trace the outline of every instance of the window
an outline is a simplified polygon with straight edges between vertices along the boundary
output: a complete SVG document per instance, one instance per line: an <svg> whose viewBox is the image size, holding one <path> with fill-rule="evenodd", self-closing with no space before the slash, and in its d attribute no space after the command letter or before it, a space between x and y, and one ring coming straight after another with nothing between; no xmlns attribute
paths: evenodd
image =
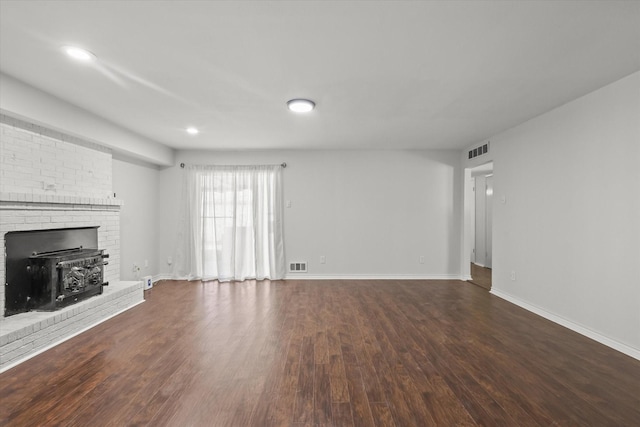
<svg viewBox="0 0 640 427"><path fill-rule="evenodd" d="M189 278L226 280L263 279L281 279L284 275L284 254L282 228L281 166L188 166L186 170L185 185L186 196L183 238L185 242L184 268Z"/></svg>

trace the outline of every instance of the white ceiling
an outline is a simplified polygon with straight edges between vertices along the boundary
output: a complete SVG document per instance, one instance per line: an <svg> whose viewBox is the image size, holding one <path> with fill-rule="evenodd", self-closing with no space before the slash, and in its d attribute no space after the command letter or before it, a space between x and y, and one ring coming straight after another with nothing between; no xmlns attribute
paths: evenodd
<svg viewBox="0 0 640 427"><path fill-rule="evenodd" d="M464 148L634 72L640 70L640 2L634 1L385 1L260 1L256 2L170 1L0 1L0 71L103 117L127 129L177 149L331 149ZM78 66L60 53L60 45L75 44L93 51L100 60L95 66ZM304 96L316 101L317 109L306 117L287 112L286 100ZM202 131L196 138L183 132L186 126L198 126Z"/></svg>

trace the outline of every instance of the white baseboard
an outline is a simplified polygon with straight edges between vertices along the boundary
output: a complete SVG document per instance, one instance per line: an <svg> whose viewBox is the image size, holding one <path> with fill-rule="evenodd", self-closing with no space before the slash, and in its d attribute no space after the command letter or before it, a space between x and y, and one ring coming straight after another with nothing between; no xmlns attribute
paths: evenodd
<svg viewBox="0 0 640 427"><path fill-rule="evenodd" d="M312 275L304 273L293 273L285 276L284 280L462 280L460 275L381 275Z"/></svg>
<svg viewBox="0 0 640 427"><path fill-rule="evenodd" d="M283 280L460 280L465 281L471 278L463 278L459 274L444 275L312 275L305 273L290 273L283 278ZM158 274L153 276L153 281L154 283L161 280L195 280L192 278L179 278L175 277L170 274Z"/></svg>
<svg viewBox="0 0 640 427"><path fill-rule="evenodd" d="M553 322L558 324L600 343L616 350L640 361L640 350L619 342L566 319L523 301L513 296L495 289L491 289L490 293Z"/></svg>
<svg viewBox="0 0 640 427"><path fill-rule="evenodd" d="M172 275L168 273L163 273L165 274L161 274L153 275L152 278L152 282L155 283L161 280L173 280L173 279Z"/></svg>

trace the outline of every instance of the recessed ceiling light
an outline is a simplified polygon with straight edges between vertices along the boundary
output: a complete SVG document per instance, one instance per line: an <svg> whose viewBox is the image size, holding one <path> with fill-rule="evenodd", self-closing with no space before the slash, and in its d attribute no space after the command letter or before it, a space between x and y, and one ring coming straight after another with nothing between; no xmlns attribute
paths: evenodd
<svg viewBox="0 0 640 427"><path fill-rule="evenodd" d="M306 113L311 111L315 108L315 104L313 101L306 99L292 99L287 102L288 109L292 111L299 113Z"/></svg>
<svg viewBox="0 0 640 427"><path fill-rule="evenodd" d="M196 135L200 132L199 131L197 128L193 127L188 127L185 131L191 135Z"/></svg>
<svg viewBox="0 0 640 427"><path fill-rule="evenodd" d="M84 49L72 46L63 46L62 49L67 55L76 60L83 62L90 62L96 60L96 56L89 51Z"/></svg>

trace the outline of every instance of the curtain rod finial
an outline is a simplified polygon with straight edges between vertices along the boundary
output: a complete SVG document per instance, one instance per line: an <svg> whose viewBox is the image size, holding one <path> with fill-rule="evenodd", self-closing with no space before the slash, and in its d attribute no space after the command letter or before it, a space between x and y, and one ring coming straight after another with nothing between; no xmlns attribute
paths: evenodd
<svg viewBox="0 0 640 427"><path fill-rule="evenodd" d="M286 168L287 166L286 162L283 162L281 165L282 168Z"/></svg>
<svg viewBox="0 0 640 427"><path fill-rule="evenodd" d="M180 167L183 168L185 167L185 164L184 163L180 163Z"/></svg>

